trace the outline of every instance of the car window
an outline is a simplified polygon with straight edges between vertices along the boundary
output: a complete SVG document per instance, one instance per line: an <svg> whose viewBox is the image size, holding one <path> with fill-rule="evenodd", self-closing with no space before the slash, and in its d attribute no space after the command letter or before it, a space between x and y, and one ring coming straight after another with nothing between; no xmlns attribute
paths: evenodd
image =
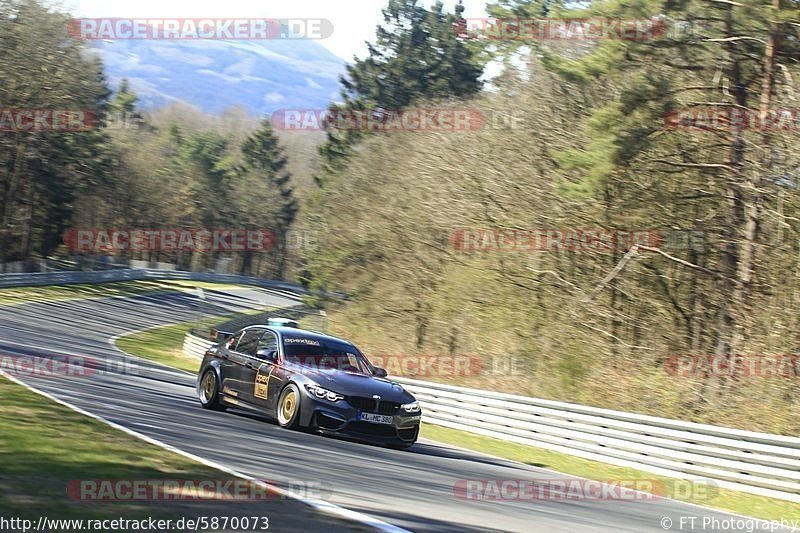
<svg viewBox="0 0 800 533"><path fill-rule="evenodd" d="M242 332L238 332L234 334L225 342L225 346L227 349L234 350L236 349L237 344L242 337L244 333L242 330Z"/></svg>
<svg viewBox="0 0 800 533"><path fill-rule="evenodd" d="M260 329L250 329L245 331L242 337L237 344L236 351L248 355L255 355L258 342L264 330Z"/></svg>
<svg viewBox="0 0 800 533"><path fill-rule="evenodd" d="M265 352L278 352L278 341L276 335L270 331L266 331L263 335L258 342L256 353L256 357L260 359L266 359L266 357L258 354Z"/></svg>
<svg viewBox="0 0 800 533"><path fill-rule="evenodd" d="M353 348L343 344L323 342L314 339L302 337L284 337L284 356L287 362L317 369L333 369L350 372L354 372L371 375L371 370L365 358L354 352Z"/></svg>
<svg viewBox="0 0 800 533"><path fill-rule="evenodd" d="M362 366L364 363L360 358L353 353L349 353L348 352L347 357L351 366L358 367Z"/></svg>

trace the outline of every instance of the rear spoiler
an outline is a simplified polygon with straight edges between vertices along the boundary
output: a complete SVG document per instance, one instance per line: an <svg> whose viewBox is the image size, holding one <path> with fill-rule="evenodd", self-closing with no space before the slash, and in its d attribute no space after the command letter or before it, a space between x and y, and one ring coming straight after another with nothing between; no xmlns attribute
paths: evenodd
<svg viewBox="0 0 800 533"><path fill-rule="evenodd" d="M210 338L213 342L218 343L223 342L229 339L235 332L229 331L218 330L217 328L212 328L210 331Z"/></svg>

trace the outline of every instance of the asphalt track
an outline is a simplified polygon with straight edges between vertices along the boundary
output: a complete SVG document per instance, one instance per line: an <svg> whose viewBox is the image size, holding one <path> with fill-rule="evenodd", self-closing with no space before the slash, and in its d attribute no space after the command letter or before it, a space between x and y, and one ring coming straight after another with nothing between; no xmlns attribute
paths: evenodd
<svg viewBox="0 0 800 533"><path fill-rule="evenodd" d="M248 297L272 305L294 305L294 301L260 291L245 290L235 294L208 293L205 302L188 293L159 294L134 297L30 303L0 307L0 354L48 357L71 354L103 361L104 371L84 376L21 376L22 381L99 416L180 449L260 479L289 483L319 483L325 500L412 531L641 532L665 531L661 519L670 518L672 531L743 531L737 527L715 528L703 521L703 516L718 520L720 526L737 517L665 499L651 501L585 500L535 501L476 501L457 498L453 489L458 480L475 479L551 480L565 477L540 468L464 451L422 440L409 451L399 451L282 429L267 420L244 411L212 412L201 409L195 395L194 376L122 354L108 340L131 330L196 319L202 314L219 314L254 304ZM693 529L685 518L693 516L698 517Z"/></svg>

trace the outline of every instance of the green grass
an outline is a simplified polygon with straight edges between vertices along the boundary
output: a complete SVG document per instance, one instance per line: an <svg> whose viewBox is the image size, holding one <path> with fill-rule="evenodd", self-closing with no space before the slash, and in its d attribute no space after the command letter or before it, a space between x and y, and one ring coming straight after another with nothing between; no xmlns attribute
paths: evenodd
<svg viewBox="0 0 800 533"><path fill-rule="evenodd" d="M195 329L202 331L208 331L213 326L242 314L257 314L263 312L262 310L253 310L238 314L232 314L208 317L194 321L158 327L122 336L116 340L115 344L121 350L132 355L191 372L198 372L200 361L196 358L184 354L182 349L184 337L188 330Z"/></svg>
<svg viewBox="0 0 800 533"><path fill-rule="evenodd" d="M501 440L424 423L422 430L422 437L443 443L458 446L531 465L550 469L559 472L601 481L659 480L663 486L665 495L674 495L675 499L764 519L800 519L800 504L734 491L713 488L706 491L690 491L688 482L656 475L630 468L619 467L530 446L506 442ZM180 355L184 335L191 323L186 324L163 327L124 337L117 342L118 346L128 353L194 372L197 368L198 360Z"/></svg>
<svg viewBox="0 0 800 533"><path fill-rule="evenodd" d="M187 331L187 323L175 325L157 328L121 337L116 342L116 346L124 352L190 372L198 372L200 361L196 358L182 354L182 340ZM175 340L180 339L180 343Z"/></svg>
<svg viewBox="0 0 800 533"><path fill-rule="evenodd" d="M181 280L141 280L139 281L127 281L96 284L81 284L58 286L36 286L5 288L0 289L0 305L10 305L40 301L57 301L92 298L123 296L130 296L167 291L188 292L197 287L208 289L222 290L240 287L235 285Z"/></svg>
<svg viewBox="0 0 800 533"><path fill-rule="evenodd" d="M13 517L35 521L41 516L58 519L108 519L179 518L185 516L268 516L273 525L283 524L298 532L312 523L314 529L342 525L338 520L318 516L307 507L295 501L278 498L253 502L236 502L213 500L187 502L169 501L145 502L82 501L68 495L67 488L71 481L88 480L229 480L231 476L154 445L149 444L58 404L0 376L0 516L7 519Z"/></svg>
<svg viewBox="0 0 800 533"><path fill-rule="evenodd" d="M423 424L420 437L443 443L453 445L534 466L553 470L562 473L602 481L657 480L664 489L664 494L679 500L763 519L800 519L800 504L741 492L715 488L704 490L699 486L693 495L689 482L661 476L631 468L614 466L536 447L513 443L449 428L427 424Z"/></svg>

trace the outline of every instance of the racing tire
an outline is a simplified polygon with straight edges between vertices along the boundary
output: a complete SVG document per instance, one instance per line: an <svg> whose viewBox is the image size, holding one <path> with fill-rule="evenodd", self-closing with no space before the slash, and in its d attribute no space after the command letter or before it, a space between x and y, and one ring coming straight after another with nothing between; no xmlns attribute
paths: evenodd
<svg viewBox="0 0 800 533"><path fill-rule="evenodd" d="M216 411L223 411L227 408L220 403L220 390L219 381L216 373L211 367L204 372L200 381L199 394L200 403L203 408Z"/></svg>

